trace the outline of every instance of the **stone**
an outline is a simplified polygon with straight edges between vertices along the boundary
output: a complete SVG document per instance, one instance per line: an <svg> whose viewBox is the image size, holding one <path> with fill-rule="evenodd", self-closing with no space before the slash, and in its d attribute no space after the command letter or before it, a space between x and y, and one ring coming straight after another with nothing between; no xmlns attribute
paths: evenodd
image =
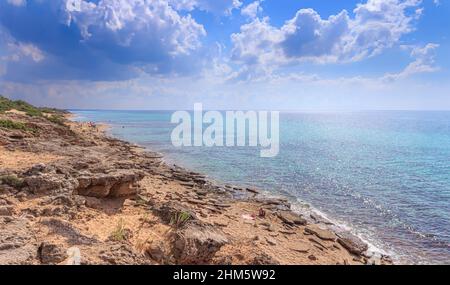
<svg viewBox="0 0 450 285"><path fill-rule="evenodd" d="M278 213L278 217L285 223L289 225L306 225L307 223L307 221L303 218L296 214L290 211L281 211L279 212Z"/></svg>
<svg viewBox="0 0 450 285"><path fill-rule="evenodd" d="M9 206L0 206L0 216L12 216L13 212L13 207Z"/></svg>
<svg viewBox="0 0 450 285"><path fill-rule="evenodd" d="M340 244L351 253L356 255L360 255L366 251L368 250L368 245L360 239L352 234L347 232L337 233L338 237L338 240L339 244Z"/></svg>
<svg viewBox="0 0 450 285"><path fill-rule="evenodd" d="M74 179L65 177L64 175L53 174L49 173L45 173L37 175L32 176L24 178L24 183L33 194L45 194L63 192L63 191L70 192L78 186L78 182Z"/></svg>
<svg viewBox="0 0 450 285"><path fill-rule="evenodd" d="M13 265L32 264L36 260L37 246L35 245L36 241L28 221L23 218L12 219L11 217L0 217L0 244L4 246L0 251L0 264L5 265Z"/></svg>
<svg viewBox="0 0 450 285"><path fill-rule="evenodd" d="M134 195L137 193L134 184L143 178L144 174L140 171L134 170L121 170L106 174L92 174L92 176L83 176L78 178L78 186L75 192L79 195L99 198L112 197L124 197Z"/></svg>
<svg viewBox="0 0 450 285"><path fill-rule="evenodd" d="M193 223L178 231L173 233L172 238L172 254L178 264L208 264L215 255L217 251L219 251L222 246L228 243L228 240L225 235L212 226Z"/></svg>
<svg viewBox="0 0 450 285"><path fill-rule="evenodd" d="M46 264L58 264L65 260L67 257L67 252L62 246L55 244L47 242L44 242L39 246L38 251L38 255L41 262L41 263Z"/></svg>
<svg viewBox="0 0 450 285"><path fill-rule="evenodd" d="M163 262L166 255L165 252L164 248L162 244L158 243L159 244L152 244L147 248L146 253L154 260L159 263L161 263Z"/></svg>
<svg viewBox="0 0 450 285"><path fill-rule="evenodd" d="M296 243L295 246L291 247L291 251L292 250L296 252L303 253L308 253L310 249L309 245L305 243Z"/></svg>
<svg viewBox="0 0 450 285"><path fill-rule="evenodd" d="M256 189L248 187L247 189L246 187L246 191L254 194L259 194L259 191Z"/></svg>
<svg viewBox="0 0 450 285"><path fill-rule="evenodd" d="M305 232L312 234L323 240L327 240L332 241L336 240L336 235L332 232L329 230L313 227L306 227L305 230Z"/></svg>
<svg viewBox="0 0 450 285"><path fill-rule="evenodd" d="M278 265L280 264L277 260L265 253L262 253L258 254L247 264L252 265Z"/></svg>
<svg viewBox="0 0 450 285"><path fill-rule="evenodd" d="M268 244L273 246L277 245L277 243L275 239L268 237L265 238Z"/></svg>
<svg viewBox="0 0 450 285"><path fill-rule="evenodd" d="M108 244L103 247L99 252L99 258L107 264L116 265L130 265L149 264L149 263L142 254L138 253L133 249L131 245L122 243L111 243L113 244Z"/></svg>

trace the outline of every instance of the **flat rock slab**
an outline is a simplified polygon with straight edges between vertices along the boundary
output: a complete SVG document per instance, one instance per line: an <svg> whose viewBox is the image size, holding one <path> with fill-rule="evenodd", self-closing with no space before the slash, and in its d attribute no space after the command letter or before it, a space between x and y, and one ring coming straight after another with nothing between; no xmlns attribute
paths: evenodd
<svg viewBox="0 0 450 285"><path fill-rule="evenodd" d="M314 235L323 240L328 240L332 241L336 240L336 235L332 232L329 230L313 227L306 227L305 230L306 233L309 233Z"/></svg>
<svg viewBox="0 0 450 285"><path fill-rule="evenodd" d="M280 211L282 212L278 212L278 216L280 219L280 220L289 225L306 225L307 223L307 221L305 219L294 213L289 211Z"/></svg>
<svg viewBox="0 0 450 285"><path fill-rule="evenodd" d="M342 232L344 233L338 233L338 242L351 253L353 254L360 255L364 252L368 250L368 245L360 239L352 234L347 232Z"/></svg>
<svg viewBox="0 0 450 285"><path fill-rule="evenodd" d="M310 246L308 244L304 243L298 243L296 244L294 245L296 246L291 247L292 250L296 252L302 253L306 253L309 252L310 248Z"/></svg>

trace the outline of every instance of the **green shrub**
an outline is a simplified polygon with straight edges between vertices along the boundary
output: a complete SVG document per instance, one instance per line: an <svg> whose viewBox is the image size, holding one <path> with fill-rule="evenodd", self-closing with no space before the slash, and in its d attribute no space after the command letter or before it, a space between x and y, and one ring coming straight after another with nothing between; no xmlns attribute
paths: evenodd
<svg viewBox="0 0 450 285"><path fill-rule="evenodd" d="M45 118L48 118L46 119L53 123L60 125L64 125L64 118L62 116L56 115L52 115Z"/></svg>
<svg viewBox="0 0 450 285"><path fill-rule="evenodd" d="M29 131L30 129L24 123L8 120L0 120L0 128L13 129L18 130Z"/></svg>
<svg viewBox="0 0 450 285"><path fill-rule="evenodd" d="M0 114L13 109L24 112L28 115L31 116L43 117L43 113L53 114L54 115L58 115L62 113L64 113L65 112L54 108L40 107L36 107L22 100L18 100L14 101L6 98L0 95Z"/></svg>
<svg viewBox="0 0 450 285"><path fill-rule="evenodd" d="M5 176L0 176L0 182L3 184L5 184L15 188L20 188L23 186L24 182L24 180L14 175L3 175Z"/></svg>

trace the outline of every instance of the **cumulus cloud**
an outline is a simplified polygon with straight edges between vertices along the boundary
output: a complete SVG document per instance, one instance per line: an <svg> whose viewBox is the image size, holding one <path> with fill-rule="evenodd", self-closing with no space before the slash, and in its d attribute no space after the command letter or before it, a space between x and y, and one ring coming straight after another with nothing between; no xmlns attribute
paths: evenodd
<svg viewBox="0 0 450 285"><path fill-rule="evenodd" d="M265 69L270 71L284 64L290 64L303 61L310 61L322 63L331 62L346 62L357 61L380 54L384 50L398 44L402 36L413 31L413 22L418 16L417 8L420 4L421 0L369 0L363 4L358 4L351 15L344 10L337 14L324 19L313 9L300 9L293 18L285 22L283 26L279 28L270 25L268 17L262 20L256 19L249 23L242 26L239 33L232 34L231 39L233 44L232 55L233 60L245 64L242 71L256 69L261 70L263 64Z"/></svg>
<svg viewBox="0 0 450 285"><path fill-rule="evenodd" d="M245 16L251 19L253 19L257 17L258 13L262 12L262 9L261 4L262 0L260 1L256 1L249 4L241 9L241 15Z"/></svg>
<svg viewBox="0 0 450 285"><path fill-rule="evenodd" d="M230 15L233 9L237 9L242 6L242 2L239 0L168 0L171 6L178 10L184 10L191 11L195 9L203 10L218 15Z"/></svg>
<svg viewBox="0 0 450 285"><path fill-rule="evenodd" d="M18 73L27 74L34 69L33 76L41 77L45 79L56 77L98 80L114 80L130 78L136 76L141 72L160 74L174 73L179 74L194 69L197 61L191 58L201 45L201 40L206 34L204 27L196 22L189 14L181 15L164 0L131 0L127 1L111 0L92 1L80 0L43 0L29 2L26 8L19 8L0 2L0 24L16 41L32 45L47 54L40 66L29 67L19 63L8 68L9 78L20 77ZM51 69L60 70L53 73Z"/></svg>

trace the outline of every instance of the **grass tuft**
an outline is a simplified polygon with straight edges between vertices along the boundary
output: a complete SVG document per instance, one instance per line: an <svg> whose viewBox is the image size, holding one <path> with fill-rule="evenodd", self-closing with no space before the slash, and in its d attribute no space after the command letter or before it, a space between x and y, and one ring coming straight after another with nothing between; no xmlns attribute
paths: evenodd
<svg viewBox="0 0 450 285"><path fill-rule="evenodd" d="M191 218L191 214L187 212L181 211L182 212L175 213L171 218L170 225L171 225L175 228L180 228L188 222Z"/></svg>
<svg viewBox="0 0 450 285"><path fill-rule="evenodd" d="M125 228L123 219L120 219L116 226L116 227L112 233L111 232L110 238L115 241L123 241L127 239L127 231Z"/></svg>

